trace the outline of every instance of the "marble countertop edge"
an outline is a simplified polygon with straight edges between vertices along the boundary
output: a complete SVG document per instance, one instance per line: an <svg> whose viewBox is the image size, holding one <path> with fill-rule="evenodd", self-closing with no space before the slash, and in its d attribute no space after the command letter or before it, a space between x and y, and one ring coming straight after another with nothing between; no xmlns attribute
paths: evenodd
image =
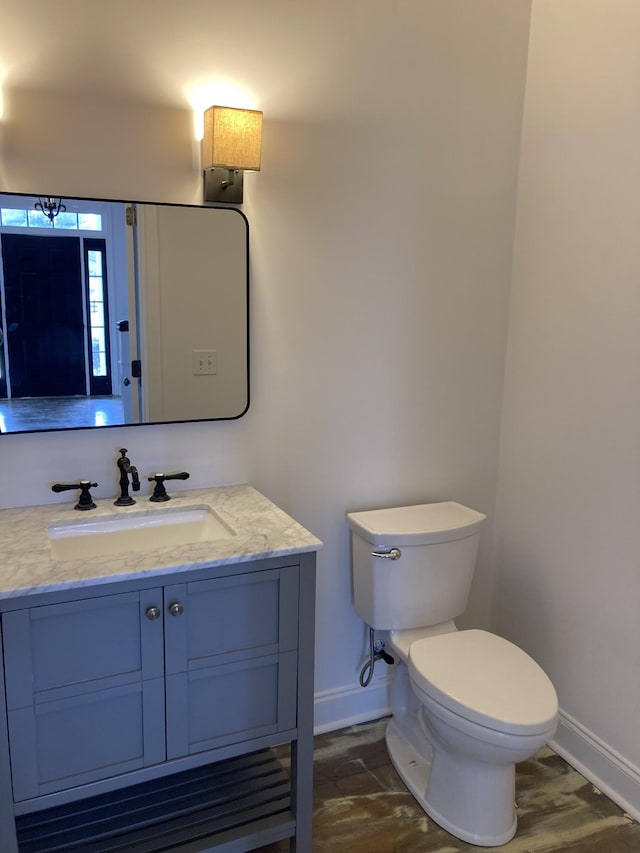
<svg viewBox="0 0 640 853"><path fill-rule="evenodd" d="M137 579L156 575L160 578L172 573L320 550L323 546L321 541L249 484L239 484L176 492L170 502L158 504L141 497L133 507L114 507L112 498L97 500L97 509L84 513L75 512L72 504L53 504L0 510L0 548L4 556L4 568L0 575L0 600L36 594ZM49 526L61 523L80 524L115 514L137 512L154 513L200 505L210 506L235 532L232 537L141 551L132 551L80 560L57 560L53 558L48 535Z"/></svg>

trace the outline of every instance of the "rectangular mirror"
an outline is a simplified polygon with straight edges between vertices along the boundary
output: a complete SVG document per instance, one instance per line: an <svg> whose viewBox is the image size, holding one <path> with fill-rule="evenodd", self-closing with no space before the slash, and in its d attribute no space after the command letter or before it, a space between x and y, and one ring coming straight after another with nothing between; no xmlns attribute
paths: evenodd
<svg viewBox="0 0 640 853"><path fill-rule="evenodd" d="M248 222L238 209L67 198L50 200L63 206L57 212L38 196L0 193L0 430L4 433L203 420L234 419L244 415L249 405L249 322Z"/></svg>

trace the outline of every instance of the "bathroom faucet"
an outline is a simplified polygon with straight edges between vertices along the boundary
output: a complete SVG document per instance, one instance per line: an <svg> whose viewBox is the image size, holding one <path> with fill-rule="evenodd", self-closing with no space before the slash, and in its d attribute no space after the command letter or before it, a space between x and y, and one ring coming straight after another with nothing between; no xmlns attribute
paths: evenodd
<svg viewBox="0 0 640 853"><path fill-rule="evenodd" d="M121 492L120 497L113 503L117 506L129 506L135 504L136 501L129 495L129 476L131 476L131 486L134 491L140 491L140 483L137 468L131 464L130 460L126 455L128 450L122 447L119 451L121 455L117 462L117 466L120 473L119 483Z"/></svg>

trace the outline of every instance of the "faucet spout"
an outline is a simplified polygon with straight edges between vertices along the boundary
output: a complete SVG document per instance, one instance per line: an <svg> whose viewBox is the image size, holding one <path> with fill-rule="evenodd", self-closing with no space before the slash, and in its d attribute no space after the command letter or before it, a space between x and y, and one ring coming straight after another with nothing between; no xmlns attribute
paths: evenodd
<svg viewBox="0 0 640 853"><path fill-rule="evenodd" d="M128 472L131 477L131 484L133 491L140 491L140 483L138 471L135 466L129 465Z"/></svg>

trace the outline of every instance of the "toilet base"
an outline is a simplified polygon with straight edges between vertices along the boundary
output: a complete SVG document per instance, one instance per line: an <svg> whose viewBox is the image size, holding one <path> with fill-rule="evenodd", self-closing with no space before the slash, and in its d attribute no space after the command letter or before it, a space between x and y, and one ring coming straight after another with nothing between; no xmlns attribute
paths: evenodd
<svg viewBox="0 0 640 853"><path fill-rule="evenodd" d="M420 754L404 736L392 718L386 729L385 738L388 753L394 767L414 797L426 812L425 800L431 764L431 756Z"/></svg>
<svg viewBox="0 0 640 853"><path fill-rule="evenodd" d="M397 719L393 717L387 727L385 738L388 752L394 767L414 797L428 815L441 827L459 839L480 846L493 847L507 843L515 834L517 827L512 795L514 778L509 773L509 768L492 768L501 778L491 780L485 776L480 790L473 790L473 786L465 785L460 788L460 776L450 762L450 756L437 768L433 785L429 788L433 769L434 755L423 735L415 741L412 735L412 729L419 724L417 715L409 713ZM487 798L490 789L495 789L495 782L500 790L493 790ZM441 806L440 801L445 805L446 814Z"/></svg>

